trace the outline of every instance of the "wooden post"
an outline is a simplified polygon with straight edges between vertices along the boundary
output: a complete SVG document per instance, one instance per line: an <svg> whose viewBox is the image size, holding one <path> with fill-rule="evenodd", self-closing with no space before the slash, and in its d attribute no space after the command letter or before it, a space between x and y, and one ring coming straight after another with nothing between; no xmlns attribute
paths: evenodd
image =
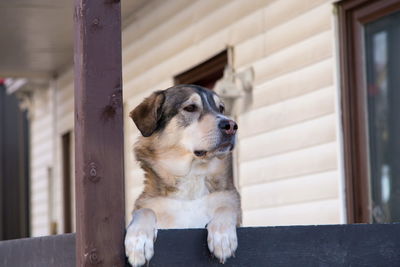
<svg viewBox="0 0 400 267"><path fill-rule="evenodd" d="M121 38L121 21L120 2L116 0L93 1L89 0L75 0L74 18L75 22L74 30L75 42L74 60L75 64L75 141L76 191L76 254L77 266L124 266L125 262L123 241L124 237L124 189L123 166L123 132Z"/></svg>

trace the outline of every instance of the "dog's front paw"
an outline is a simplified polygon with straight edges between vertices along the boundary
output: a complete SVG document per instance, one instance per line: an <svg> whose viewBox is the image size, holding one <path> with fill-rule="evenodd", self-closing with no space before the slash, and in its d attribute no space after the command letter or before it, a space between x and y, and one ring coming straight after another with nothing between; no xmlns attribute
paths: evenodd
<svg viewBox="0 0 400 267"><path fill-rule="evenodd" d="M219 259L221 263L225 263L226 259L234 255L238 245L236 230L236 227L234 223L229 223L218 220L216 221L212 221L207 225L208 233L208 246L210 251Z"/></svg>
<svg viewBox="0 0 400 267"><path fill-rule="evenodd" d="M157 228L155 220L146 218L139 218L135 221L136 217L142 214L138 214L134 216L132 223L128 226L127 231L125 238L125 251L129 261L131 265L135 267L143 265L151 259L154 253L154 243L157 236Z"/></svg>

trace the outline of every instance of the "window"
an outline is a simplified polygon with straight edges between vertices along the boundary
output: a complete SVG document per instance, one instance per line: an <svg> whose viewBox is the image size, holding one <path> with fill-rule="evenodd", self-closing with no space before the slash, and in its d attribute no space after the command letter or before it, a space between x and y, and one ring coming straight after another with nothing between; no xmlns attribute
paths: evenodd
<svg viewBox="0 0 400 267"><path fill-rule="evenodd" d="M400 76L397 72L400 68L400 6L399 0L373 1L350 0L339 2L339 14L341 65L341 77L345 164L345 170L347 185L348 223L373 222L378 223L400 221L400 158L400 121L398 117L400 109Z"/></svg>
<svg viewBox="0 0 400 267"><path fill-rule="evenodd" d="M222 78L225 66L228 64L228 53L226 49L224 51L211 58L206 61L183 73L178 75L174 77L175 84L194 84L202 86L211 89L215 86L216 81Z"/></svg>

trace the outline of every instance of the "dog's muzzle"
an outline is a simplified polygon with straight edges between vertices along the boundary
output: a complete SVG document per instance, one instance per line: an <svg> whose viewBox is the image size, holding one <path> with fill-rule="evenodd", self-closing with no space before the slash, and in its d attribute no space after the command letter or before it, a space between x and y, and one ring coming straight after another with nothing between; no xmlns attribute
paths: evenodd
<svg viewBox="0 0 400 267"><path fill-rule="evenodd" d="M212 155L221 155L225 154L230 151L232 151L235 145L235 135L237 131L238 127L237 123L234 121L230 119L223 119L218 122L218 128L221 132L220 139L216 147L210 150L195 150L194 153L197 157L204 157Z"/></svg>

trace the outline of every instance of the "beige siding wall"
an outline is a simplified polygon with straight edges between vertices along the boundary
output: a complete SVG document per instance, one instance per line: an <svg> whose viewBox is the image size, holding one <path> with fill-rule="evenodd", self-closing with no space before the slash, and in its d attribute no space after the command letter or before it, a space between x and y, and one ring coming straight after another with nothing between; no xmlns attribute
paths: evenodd
<svg viewBox="0 0 400 267"><path fill-rule="evenodd" d="M333 8L329 1L275 1L264 9L265 25L263 33L237 46L235 55L237 69L253 65L256 75L254 101L251 110L239 117L240 132L239 157L239 177L243 206L245 225L280 225L340 223L341 205L339 194L338 148L336 133L337 114L335 110L334 58Z"/></svg>
<svg viewBox="0 0 400 267"><path fill-rule="evenodd" d="M51 224L56 222L56 233L63 233L63 200L62 177L62 135L69 131L73 132L73 107L74 103L73 94L73 84L72 71L70 70L51 82L48 88L36 90L33 99L33 107L31 111L31 185L31 230L32 236L36 236L47 235L51 233ZM74 175L74 162L72 159L71 174ZM71 153L73 156L73 145L71 145ZM73 134L71 137L73 142Z"/></svg>
<svg viewBox="0 0 400 267"><path fill-rule="evenodd" d="M249 111L239 116L238 183L242 197L244 216L244 225L270 225L339 223L342 209L339 199L338 143L336 135L337 113L335 106L336 91L333 77L335 66L333 43L334 39L332 6L329 1L321 0L288 1L284 0L259 0L245 1L241 0L197 1L176 0L172 1L160 1L156 8L139 14L134 23L126 27L123 32L123 61L125 124L125 165L127 221L134 201L142 190L143 174L133 157L132 150L138 131L128 116L129 111L154 90L167 88L173 84L173 77L211 57L231 45L234 49L234 65L238 71L251 66L255 69L254 101ZM56 133L55 150L57 162L55 191L58 196L55 216L62 227L61 194L60 139L62 134L73 129L73 92L72 71L69 70L56 80ZM36 192L47 190L47 181L42 176L43 169L35 167L33 179L38 179ZM33 220L38 230L34 233L42 233L45 217L35 216L40 219ZM35 146L51 151L45 141L38 140ZM46 214L46 208L37 201L37 214ZM33 137L45 130L37 126Z"/></svg>
<svg viewBox="0 0 400 267"><path fill-rule="evenodd" d="M30 203L31 209L31 236L37 236L49 234L49 230L51 211L50 201L51 193L51 169L53 165L53 143L52 114L52 107L51 103L52 93L49 87L44 89L38 89L33 96L33 107L30 111L31 125L31 136L30 140L31 148L31 176L30 187L31 199Z"/></svg>
<svg viewBox="0 0 400 267"><path fill-rule="evenodd" d="M55 112L56 116L55 123L56 125L55 129L56 141L55 139L56 147L55 151L57 159L56 170L57 175L55 185L56 183L55 191L57 196L56 203L55 219L57 222L59 233L62 233L64 228L63 205L63 197L64 191L62 187L63 181L62 174L63 166L61 165L62 159L62 136L70 131L71 135L71 152L71 163L70 172L72 176L71 185L72 190L74 190L74 163L74 108L74 100L73 73L72 69L70 69L64 73L55 81L55 85L57 88L57 92L55 100L56 105ZM74 213L72 215L72 226L74 230L75 219ZM74 211L75 204L74 199L74 194L72 194L72 206Z"/></svg>

